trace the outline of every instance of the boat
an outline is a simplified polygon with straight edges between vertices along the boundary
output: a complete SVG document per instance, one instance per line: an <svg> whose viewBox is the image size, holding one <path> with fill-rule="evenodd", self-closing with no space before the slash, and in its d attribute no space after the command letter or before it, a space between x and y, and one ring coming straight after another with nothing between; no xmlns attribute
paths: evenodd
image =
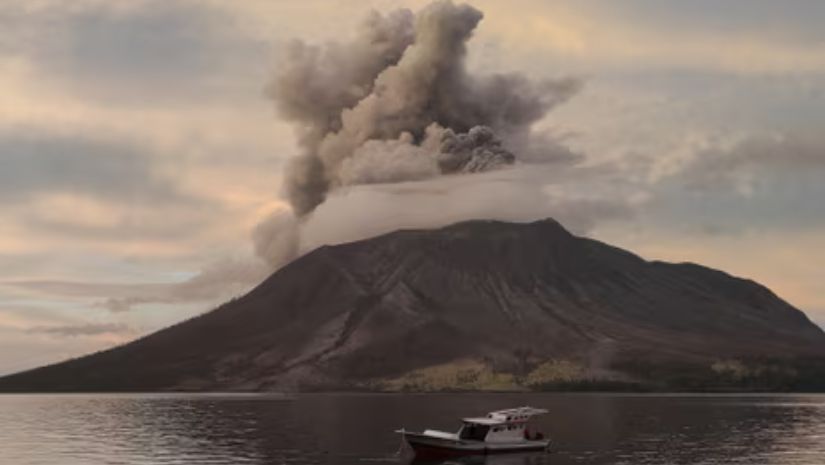
<svg viewBox="0 0 825 465"><path fill-rule="evenodd" d="M533 416L546 414L548 410L524 406L516 408L493 411L482 417L463 418L461 428L455 433L428 429L422 432L413 432L402 429L396 431L414 451L417 457L433 457L479 455L517 452L546 451L550 445L550 440L541 433L537 432L531 434L528 422Z"/></svg>

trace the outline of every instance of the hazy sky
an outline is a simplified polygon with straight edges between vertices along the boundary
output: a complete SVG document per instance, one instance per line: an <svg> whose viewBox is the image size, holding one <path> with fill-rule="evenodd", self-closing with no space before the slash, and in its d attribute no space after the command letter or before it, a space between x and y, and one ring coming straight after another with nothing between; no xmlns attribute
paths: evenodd
<svg viewBox="0 0 825 465"><path fill-rule="evenodd" d="M295 38L317 43L345 39L369 9L419 8L428 2L300 0L187 1L35 0L0 4L0 40L0 374L108 347L202 312L249 287L269 270L252 253L251 231L263 216L286 205L279 197L283 162L297 152L293 129L279 119L265 93L286 43ZM825 323L825 34L825 2L817 0L776 1L586 0L480 0L470 2L486 14L469 46L469 65L474 71L518 71L535 79L573 77L585 82L582 90L539 125L583 157L575 167L541 177L541 193L516 220L555 215L573 230L632 250L649 259L698 262L762 282L821 324ZM379 215L397 214L373 193L355 190L339 202L371 202L358 217L367 224ZM457 194L496 195L507 174L472 189L452 186ZM318 221L334 228L333 201ZM317 236L314 243L347 239L348 231L337 237Z"/></svg>

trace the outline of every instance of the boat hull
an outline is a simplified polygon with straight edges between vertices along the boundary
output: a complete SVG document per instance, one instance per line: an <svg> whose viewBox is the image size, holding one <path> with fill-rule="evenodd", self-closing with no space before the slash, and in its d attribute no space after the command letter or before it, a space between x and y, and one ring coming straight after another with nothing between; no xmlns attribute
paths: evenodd
<svg viewBox="0 0 825 465"><path fill-rule="evenodd" d="M517 442L499 443L476 441L455 440L414 433L405 433L404 438L408 445L415 451L416 457L423 458L498 454L524 452L545 451L549 446L550 440L528 440Z"/></svg>

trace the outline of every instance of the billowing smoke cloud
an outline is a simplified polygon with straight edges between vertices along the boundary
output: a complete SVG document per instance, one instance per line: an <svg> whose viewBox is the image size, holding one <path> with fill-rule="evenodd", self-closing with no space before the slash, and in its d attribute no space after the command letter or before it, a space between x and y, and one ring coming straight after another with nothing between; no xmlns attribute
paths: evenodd
<svg viewBox="0 0 825 465"><path fill-rule="evenodd" d="M291 161L285 173L285 195L293 211L277 213L262 222L254 233L256 252L276 266L298 249L294 243L300 224L335 191L353 186L417 181L444 176L458 176L498 169L516 163L521 150L531 162L577 158L557 142L544 144L547 154L534 140L532 126L557 105L569 99L580 88L579 80L567 79L534 82L518 74L470 75L465 66L466 45L482 18L482 13L469 5L457 5L448 0L432 3L416 14L402 9L385 15L371 13L350 43L335 43L322 47L293 42L269 92L282 116L296 124L302 153Z"/></svg>

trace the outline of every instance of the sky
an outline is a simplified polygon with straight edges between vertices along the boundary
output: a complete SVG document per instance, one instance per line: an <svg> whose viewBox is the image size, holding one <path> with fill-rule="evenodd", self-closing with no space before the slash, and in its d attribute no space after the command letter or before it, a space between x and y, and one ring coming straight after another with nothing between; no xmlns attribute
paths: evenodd
<svg viewBox="0 0 825 465"><path fill-rule="evenodd" d="M261 0L77 1L0 2L0 272L0 375L111 347L198 314L246 291L273 270L255 254L254 236L267 215L289 208L282 195L285 163L300 150L294 129L276 110L267 92L294 38L317 44L346 40L370 10L421 9L427 1ZM586 0L478 0L469 2L485 14L468 46L467 66L476 73L517 72L534 80L570 78L582 83L580 90L536 124L536 129L575 154L575 162L530 172L530 192L512 188L519 168L419 189L415 183L392 190L353 188L336 194L316 211L303 248L361 238L396 225L440 224L484 215L523 222L552 215L575 232L626 248L650 260L698 262L763 284L825 326L825 142L825 3L817 0L774 1ZM431 208L444 201L432 192L453 199L479 199L478 203L446 216ZM414 199L399 208L396 196Z"/></svg>

